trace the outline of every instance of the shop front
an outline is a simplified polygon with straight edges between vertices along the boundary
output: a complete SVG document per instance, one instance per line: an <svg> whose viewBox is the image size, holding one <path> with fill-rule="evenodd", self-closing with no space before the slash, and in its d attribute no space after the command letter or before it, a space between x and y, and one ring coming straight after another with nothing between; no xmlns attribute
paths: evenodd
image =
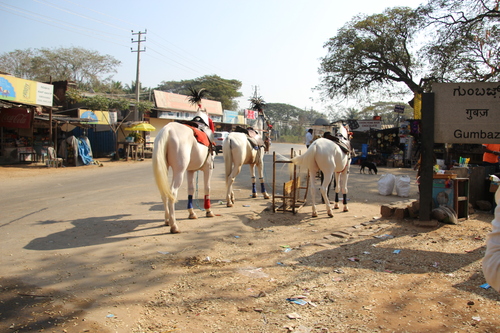
<svg viewBox="0 0 500 333"><path fill-rule="evenodd" d="M0 74L0 86L2 90L0 97L0 163L5 164L9 164L23 162L33 162L38 161L41 151L37 152L35 149L37 143L42 142L47 138L47 132L42 128L35 127L35 115L43 113L43 109L51 110L53 101L53 85L34 81L17 78L6 74Z"/></svg>
<svg viewBox="0 0 500 333"><path fill-rule="evenodd" d="M34 135L32 126L34 117L34 108L16 107L5 107L0 109L0 164L10 164L20 162L29 162L38 160L33 148L34 146Z"/></svg>

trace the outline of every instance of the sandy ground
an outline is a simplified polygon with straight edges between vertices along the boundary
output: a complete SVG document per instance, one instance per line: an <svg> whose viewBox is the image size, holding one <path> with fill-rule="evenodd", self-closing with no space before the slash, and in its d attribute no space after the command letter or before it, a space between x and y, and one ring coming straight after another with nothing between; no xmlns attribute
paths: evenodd
<svg viewBox="0 0 500 333"><path fill-rule="evenodd" d="M172 235L162 225L162 208L155 202L154 218L151 223L133 226L115 243L98 246L49 251L44 255L53 257L50 262L30 262L31 270L45 265L58 280L48 284L8 274L5 257L1 263L0 332L319 332L498 332L500 328L499 293L480 287L485 283L480 264L485 250L485 236L490 231L493 215L478 211L457 225L440 224L436 227L416 227L413 219L396 220L380 218L380 206L385 203L418 198L414 170L379 168L379 175L359 174L359 168L353 165L349 182L349 212L335 211L333 219L326 216L324 205L318 205L319 217L311 218L311 207L307 205L294 215L290 212L271 212L271 200L249 198L247 189L236 189L237 204L232 208L225 207L223 185L216 183L212 186L218 215L211 219L186 220L186 212L178 212L183 233ZM378 195L376 182L384 172L412 177L412 187L409 198ZM0 167L0 179L14 180L45 176L47 170L25 167ZM126 168L130 163L104 163L104 168ZM52 173L74 172L74 168L52 169ZM72 264L71 256L79 255L79 265Z"/></svg>

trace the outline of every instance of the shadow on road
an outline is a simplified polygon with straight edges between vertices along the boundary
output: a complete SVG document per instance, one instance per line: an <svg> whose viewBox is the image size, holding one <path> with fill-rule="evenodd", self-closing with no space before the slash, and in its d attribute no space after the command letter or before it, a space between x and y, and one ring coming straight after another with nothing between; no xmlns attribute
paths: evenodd
<svg viewBox="0 0 500 333"><path fill-rule="evenodd" d="M26 249L43 251L50 250L74 248L110 243L114 243L134 237L129 235L125 237L115 237L117 236L133 232L139 225L162 222L162 220L126 220L131 214L124 214L122 215L114 215L72 220L73 228L50 234L44 237L36 238L29 242L24 248ZM37 222L40 224L48 224L65 223L68 221L62 221L49 220ZM160 229L160 226L155 225L149 229ZM158 235L164 233L163 229ZM152 234L147 237L157 235Z"/></svg>

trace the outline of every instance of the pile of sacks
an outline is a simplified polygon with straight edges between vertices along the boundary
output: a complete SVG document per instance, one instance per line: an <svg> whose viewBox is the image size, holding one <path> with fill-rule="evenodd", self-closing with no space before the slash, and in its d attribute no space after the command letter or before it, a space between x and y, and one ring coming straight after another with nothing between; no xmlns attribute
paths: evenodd
<svg viewBox="0 0 500 333"><path fill-rule="evenodd" d="M395 175L391 174L383 174L378 181L378 189L380 194L385 196L393 194L394 188L397 195L401 197L408 197L410 193L410 188L411 180L409 176L405 175L396 177Z"/></svg>

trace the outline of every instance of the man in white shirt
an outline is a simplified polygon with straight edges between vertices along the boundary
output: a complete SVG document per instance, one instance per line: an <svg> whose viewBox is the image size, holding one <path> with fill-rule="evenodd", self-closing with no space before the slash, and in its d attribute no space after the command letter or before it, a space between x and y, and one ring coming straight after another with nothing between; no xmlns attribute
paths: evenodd
<svg viewBox="0 0 500 333"><path fill-rule="evenodd" d="M305 139L305 143L307 148L309 147L313 140L313 129L309 129L306 134Z"/></svg>

